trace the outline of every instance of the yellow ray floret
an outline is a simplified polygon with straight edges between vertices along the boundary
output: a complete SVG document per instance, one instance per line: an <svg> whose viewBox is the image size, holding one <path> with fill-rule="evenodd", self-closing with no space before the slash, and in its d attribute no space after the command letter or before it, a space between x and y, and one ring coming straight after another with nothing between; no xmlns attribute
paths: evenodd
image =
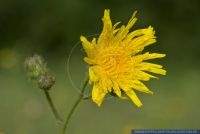
<svg viewBox="0 0 200 134"><path fill-rule="evenodd" d="M137 96L134 90L135 90L150 94L154 94L149 88L144 85L142 81L147 81L151 79L156 77L148 73L148 72L157 74L166 75L166 72L161 65L150 63L145 61L152 59L161 58L166 56L165 54L153 53L145 52L147 53L141 54L141 53L144 48L156 42L155 32L151 26L144 29L140 29L130 32L130 30L138 19L135 17L136 11L133 15L126 26L124 24L119 28L117 28L120 22L117 22L113 27L110 17L110 11L105 9L104 14L102 19L103 23L103 29L98 39L94 38L91 42L87 40L87 38L83 36L80 37L83 47L87 55L83 60L89 64L90 64L89 71L89 84L93 85L92 94L92 100L100 107L107 93L113 93L120 98L124 98L121 93L123 92L139 107L143 105Z"/></svg>

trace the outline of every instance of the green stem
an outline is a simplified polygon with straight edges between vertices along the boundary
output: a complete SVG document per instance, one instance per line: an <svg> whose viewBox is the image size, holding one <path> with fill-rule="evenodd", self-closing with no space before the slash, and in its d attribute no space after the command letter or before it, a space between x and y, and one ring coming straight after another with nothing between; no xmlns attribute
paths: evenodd
<svg viewBox="0 0 200 134"><path fill-rule="evenodd" d="M53 113L55 117L58 122L62 122L62 119L58 113L54 105L50 95L48 91L46 90L44 90L45 95L48 102Z"/></svg>
<svg viewBox="0 0 200 134"><path fill-rule="evenodd" d="M78 105L81 101L84 95L84 92L88 83L89 79L87 77L87 79L83 85L82 90L81 88L81 92L78 98L75 102L70 111L64 123L61 134L65 134L65 132L66 130L71 117Z"/></svg>

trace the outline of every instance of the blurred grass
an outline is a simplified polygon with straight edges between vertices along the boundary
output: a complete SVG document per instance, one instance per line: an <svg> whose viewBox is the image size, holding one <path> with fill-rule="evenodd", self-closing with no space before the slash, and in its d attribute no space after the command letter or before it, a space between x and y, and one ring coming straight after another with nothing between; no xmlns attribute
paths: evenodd
<svg viewBox="0 0 200 134"><path fill-rule="evenodd" d="M147 1L137 0L97 1L92 0L82 1L81 0L69 1L60 0L56 1L40 1L8 0L6 1L0 1L0 101L0 131L10 134L31 134L58 133L54 118L46 101L42 92L32 82L27 79L23 69L23 60L28 56L34 53L42 54L47 60L52 72L56 75L57 81L51 93L57 107L64 117L78 94L76 90L69 81L67 74L67 58L71 49L79 39L82 34L87 36L101 32L102 27L101 20L104 8L111 8L111 16L114 22L121 21L124 25L135 10L138 10L138 21L134 29L146 27L150 25L154 26L156 30L158 38L156 45L150 46L147 50L152 51L166 53L167 57L162 60L156 60L155 62L162 63L168 71L168 75L157 80L153 80L146 83L154 92L153 96L144 94L137 92L144 105L142 108L138 109L129 101L121 100L114 98L107 98L100 109L95 104L90 101L83 101L72 118L68 132L74 134L129 134L131 129L137 129L141 128L148 129L180 129L195 129L199 128L200 120L199 96L200 92L199 88L200 66L199 58L200 42L199 38L200 34L200 25L199 10L200 2L196 0L191 1L187 0L177 1L170 0L166 1L152 0ZM87 66L82 60L84 54L81 50L80 44L72 55L70 62L70 73L73 81L79 88L87 72L86 70Z"/></svg>

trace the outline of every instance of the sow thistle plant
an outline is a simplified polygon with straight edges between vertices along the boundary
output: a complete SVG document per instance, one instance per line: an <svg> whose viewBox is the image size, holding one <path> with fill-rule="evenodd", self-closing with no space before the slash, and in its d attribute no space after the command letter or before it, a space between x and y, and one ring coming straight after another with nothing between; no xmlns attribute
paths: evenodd
<svg viewBox="0 0 200 134"><path fill-rule="evenodd" d="M141 107L142 103L135 93L135 90L150 94L154 94L149 88L144 85L143 81L148 81L152 78L158 78L148 73L153 73L157 74L166 75L166 72L161 65L150 63L147 60L165 57L165 54L156 53L142 52L144 48L156 42L155 32L152 26L147 27L149 28L140 29L129 32L137 20L136 16L136 11L133 15L126 26L124 25L118 28L119 22L113 25L110 16L110 12L108 9L104 11L104 15L102 19L103 23L103 29L98 39L94 38L90 42L86 37L82 36L80 38L84 50L86 54L86 57L84 57L84 61L90 65L88 71L88 78L84 83L78 98L72 107L64 121L63 120L58 113L53 103L48 90L52 87L55 82L55 77L50 74L43 59L37 55L27 58L25 62L25 67L29 77L37 82L39 88L44 90L46 97L57 120L60 121L61 129L61 133L65 134L67 127L71 117L81 100L84 99L84 93L88 84L92 85L91 97L94 103L95 103L100 107L104 99L107 94L111 94L118 97L122 99L130 98L137 107Z"/></svg>

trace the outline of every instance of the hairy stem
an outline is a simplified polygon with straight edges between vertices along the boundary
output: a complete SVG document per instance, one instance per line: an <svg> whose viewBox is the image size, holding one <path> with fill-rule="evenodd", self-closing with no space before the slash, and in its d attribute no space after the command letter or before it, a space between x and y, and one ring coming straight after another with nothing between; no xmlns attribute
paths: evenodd
<svg viewBox="0 0 200 134"><path fill-rule="evenodd" d="M68 114L63 126L61 134L65 134L65 132L67 128L69 122L72 115L75 111L75 109L76 109L78 105L81 101L84 96L84 92L87 86L89 80L87 77L87 79L83 85L81 91L80 95L79 96L72 107L69 113L70 114Z"/></svg>
<svg viewBox="0 0 200 134"><path fill-rule="evenodd" d="M55 117L58 122L62 122L62 119L58 113L54 105L50 95L48 91L46 90L44 90L45 95L48 102L53 113Z"/></svg>

